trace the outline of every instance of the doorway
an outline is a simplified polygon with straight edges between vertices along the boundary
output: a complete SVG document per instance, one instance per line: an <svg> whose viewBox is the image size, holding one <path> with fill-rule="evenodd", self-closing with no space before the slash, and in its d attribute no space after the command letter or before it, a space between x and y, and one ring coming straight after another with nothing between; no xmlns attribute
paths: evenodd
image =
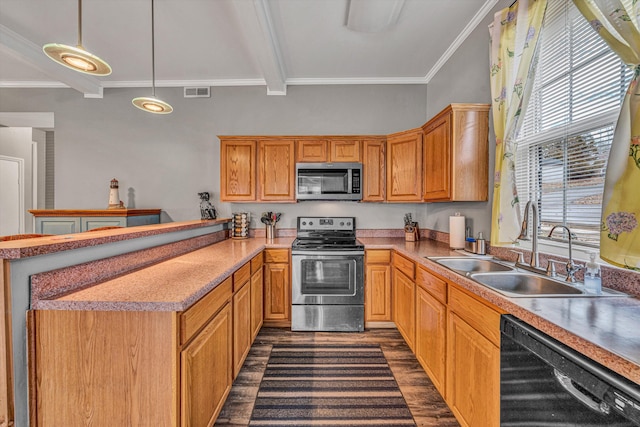
<svg viewBox="0 0 640 427"><path fill-rule="evenodd" d="M24 159L5 156L0 156L0 235L8 235L24 233L24 222L23 218L24 206Z"/></svg>

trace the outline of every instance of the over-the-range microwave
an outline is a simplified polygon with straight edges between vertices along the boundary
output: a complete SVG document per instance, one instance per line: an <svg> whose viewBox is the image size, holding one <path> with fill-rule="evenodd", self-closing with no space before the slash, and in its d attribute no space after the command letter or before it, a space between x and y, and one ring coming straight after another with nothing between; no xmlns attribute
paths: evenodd
<svg viewBox="0 0 640 427"><path fill-rule="evenodd" d="M296 196L297 200L337 200L358 201L362 199L361 187L362 171L362 164L350 162L337 162L333 163L296 163Z"/></svg>

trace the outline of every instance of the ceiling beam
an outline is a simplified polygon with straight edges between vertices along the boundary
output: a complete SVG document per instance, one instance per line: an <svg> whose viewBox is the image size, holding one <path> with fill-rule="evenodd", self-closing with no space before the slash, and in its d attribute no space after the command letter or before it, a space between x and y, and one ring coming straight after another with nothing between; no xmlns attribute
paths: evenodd
<svg viewBox="0 0 640 427"><path fill-rule="evenodd" d="M233 2L238 17L241 22L241 28L252 52L259 62L267 87L267 95L286 95L286 74L282 59L280 46L272 20L269 6L267 0L254 0L252 1L237 1Z"/></svg>
<svg viewBox="0 0 640 427"><path fill-rule="evenodd" d="M20 59L45 74L53 80L60 82L84 94L86 98L103 98L103 88L100 81L94 77L83 74L63 67L49 59L42 51L42 47L24 37L3 25L0 23L0 45L2 46L16 58Z"/></svg>

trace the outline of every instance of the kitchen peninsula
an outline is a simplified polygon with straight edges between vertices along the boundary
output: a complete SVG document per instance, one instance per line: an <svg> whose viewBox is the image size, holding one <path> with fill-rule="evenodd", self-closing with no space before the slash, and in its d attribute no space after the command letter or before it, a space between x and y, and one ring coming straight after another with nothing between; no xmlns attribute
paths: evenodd
<svg viewBox="0 0 640 427"><path fill-rule="evenodd" d="M242 291L259 271L264 272L264 302L269 298L267 264L273 260L265 255L271 251L289 251L292 238L280 238L267 242L262 237L243 240L224 239L224 220L164 224L67 236L57 236L35 241L0 245L0 254L4 259L5 296L31 278L30 306L14 307L14 365L25 363L26 358L16 357L21 325L15 321L29 308L30 336L31 387L39 404L37 414L32 404L32 419L59 415L82 402L90 414L107 413L124 417L121 424L135 423L137 417L158 416L157 425L179 425L187 413L189 394L181 391L182 380L193 373L186 367L200 355L188 349L223 348L197 336L219 336L225 338L229 352L236 347L231 318L244 313L233 306L248 297ZM635 382L640 382L640 334L632 327L640 309L638 298L508 298L439 265L424 257L459 255L442 242L427 240L408 242L401 238L359 237L367 250L386 250L414 265L419 274L428 273L448 284L460 301L482 304L497 314L511 313L542 331ZM118 366L122 390L115 390L112 398L129 399L128 415L101 401L104 383L113 373L113 366ZM79 364L58 370L83 354L92 357ZM98 347L101 339L114 340L108 357L106 348ZM92 325L97 329L70 330L70 325ZM61 372L78 372L62 384ZM145 388L138 381L153 380L153 387ZM73 262L52 261L65 256L74 257ZM135 377L126 377L129 368ZM217 349L210 357L220 357ZM228 363L234 356L227 352ZM92 399L100 403L92 407ZM278 265L287 265L282 258Z"/></svg>

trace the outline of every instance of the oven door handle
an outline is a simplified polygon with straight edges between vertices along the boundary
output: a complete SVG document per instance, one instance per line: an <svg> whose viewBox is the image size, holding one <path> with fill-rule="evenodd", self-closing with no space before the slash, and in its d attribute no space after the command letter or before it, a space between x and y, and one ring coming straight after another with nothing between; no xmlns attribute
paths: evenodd
<svg viewBox="0 0 640 427"><path fill-rule="evenodd" d="M330 256L354 256L352 257L360 256L364 256L364 252L360 251L296 251L298 250L292 252L292 257L295 256L323 257Z"/></svg>
<svg viewBox="0 0 640 427"><path fill-rule="evenodd" d="M575 387L572 382L571 378L555 369L554 371L555 376L559 384L570 394L586 406L591 409L601 414L606 415L610 414L610 407L607 403L603 402L598 403Z"/></svg>

